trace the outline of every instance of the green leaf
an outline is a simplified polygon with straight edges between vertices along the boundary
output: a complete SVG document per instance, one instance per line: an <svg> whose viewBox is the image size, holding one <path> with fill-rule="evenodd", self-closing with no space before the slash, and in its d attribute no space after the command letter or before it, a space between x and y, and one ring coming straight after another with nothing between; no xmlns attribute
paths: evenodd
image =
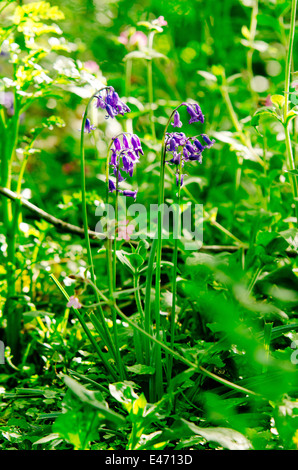
<svg viewBox="0 0 298 470"><path fill-rule="evenodd" d="M130 59L142 59L146 60L159 59L169 60L167 56L156 51L151 49L145 49L141 51L133 51L125 55L123 60L126 61Z"/></svg>
<svg viewBox="0 0 298 470"><path fill-rule="evenodd" d="M282 121L281 120L274 109L267 107L263 107L256 111L252 118L251 123L252 126L257 127L260 123L260 118L265 117L271 117L278 120L278 121Z"/></svg>
<svg viewBox="0 0 298 470"><path fill-rule="evenodd" d="M144 260L140 254L136 253L130 253L126 252L123 250L118 250L117 252L116 250L116 255L120 262L130 269L130 271L134 274L135 274L142 265L144 262Z"/></svg>
<svg viewBox="0 0 298 470"><path fill-rule="evenodd" d="M108 404L103 400L101 392L97 391L91 391L87 389L82 385L70 377L68 376L64 376L64 380L66 384L72 392L80 401L89 405L95 408L100 411L98 416L113 423L117 425L124 423L125 419L120 415L116 413L108 408Z"/></svg>
<svg viewBox="0 0 298 470"><path fill-rule="evenodd" d="M150 441L151 448L157 447L157 444L172 441L176 441L179 439L184 439L189 436L196 435L201 436L209 442L213 442L217 443L222 447L229 450L248 450L252 448L251 444L245 436L239 432L229 428L219 427L199 427L183 419L180 419L173 424L171 428L166 429L154 439Z"/></svg>
<svg viewBox="0 0 298 470"><path fill-rule="evenodd" d="M131 410L133 402L138 399L138 396L134 391L131 385L127 383L121 382L116 382L118 383L111 384L109 385L109 389L111 394L117 401L121 403L128 412Z"/></svg>
<svg viewBox="0 0 298 470"><path fill-rule="evenodd" d="M283 95L276 94L271 96L271 101L273 104L275 106L280 109L282 109L284 105L285 101L285 99Z"/></svg>
<svg viewBox="0 0 298 470"><path fill-rule="evenodd" d="M142 364L136 364L132 366L127 366L127 370L132 373L136 375L153 375L155 372L155 368L151 366L149 366Z"/></svg>
<svg viewBox="0 0 298 470"><path fill-rule="evenodd" d="M289 122L296 117L297 117L298 113L298 106L295 106L295 107L291 109L287 115L285 122L285 123L287 126Z"/></svg>

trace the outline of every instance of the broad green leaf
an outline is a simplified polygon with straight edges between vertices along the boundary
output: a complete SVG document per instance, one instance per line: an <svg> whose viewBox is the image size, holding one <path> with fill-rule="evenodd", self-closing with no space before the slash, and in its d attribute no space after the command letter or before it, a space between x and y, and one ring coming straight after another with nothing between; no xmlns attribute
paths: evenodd
<svg viewBox="0 0 298 470"><path fill-rule="evenodd" d="M268 116L276 119L280 121L280 117L277 115L276 111L272 108L267 107L263 107L256 111L252 118L251 123L252 126L257 127L259 124L260 118L264 117L268 117Z"/></svg>
<svg viewBox="0 0 298 470"><path fill-rule="evenodd" d="M70 377L64 375L64 380L66 384L72 392L80 401L89 405L100 411L98 415L101 419L105 419L118 425L124 422L125 420L122 416L116 413L108 408L108 404L103 400L101 392L97 391L91 391L87 389L79 383Z"/></svg>

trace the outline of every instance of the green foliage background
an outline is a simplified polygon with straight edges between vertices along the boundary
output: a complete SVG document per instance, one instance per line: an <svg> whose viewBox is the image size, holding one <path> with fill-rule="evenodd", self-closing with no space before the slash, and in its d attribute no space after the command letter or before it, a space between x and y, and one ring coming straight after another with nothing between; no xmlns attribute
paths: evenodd
<svg viewBox="0 0 298 470"><path fill-rule="evenodd" d="M35 142L36 153L29 156L22 189L32 203L58 218L82 227L80 175L80 128L82 116L95 79L114 87L132 108L131 118L113 125L91 110L91 117L98 129L86 139L86 172L89 225L93 229L96 223L95 208L105 196L105 161L108 142L115 132L131 128L141 137L145 152L132 183L133 188L138 188L138 204L157 203L161 141L167 118L175 107L184 101L193 100L199 103L206 118L201 132L215 138L216 143L204 156L203 164L187 167L184 198L204 205L204 244L202 250L190 253L180 250L174 367L175 375L165 386L163 397L151 404L154 364L144 364L138 354L141 338L128 323L119 320L119 340L129 375L127 381L116 382L106 374L74 313L49 278L49 273L69 282L65 286L69 295L77 294L87 308L94 300L94 295L85 287L74 285L69 278L86 270L85 246L81 238L62 232L24 208L17 240L15 269L21 350L19 361L7 352L7 362L0 371L2 424L0 443L3 448L30 449L164 449L297 449L297 365L293 359L297 325L297 234L291 178L297 174L289 167L281 118L284 97L286 60L291 8L290 2L281 0L170 1L53 1L51 5L60 8L66 18L56 18L69 49L64 49L64 41L40 62L57 78L49 94L43 81L36 87L42 93L21 116L18 147L25 150L32 129L43 123L45 129ZM137 45L126 46L118 40L124 31L148 33L145 22L151 21L163 15L168 23L155 37L152 64L156 142L152 137L148 94L147 57ZM127 270L128 252L122 252L117 264L119 280L119 306L132 321L139 321L139 312L132 292L125 293L133 284L133 270ZM173 245L170 241L163 254L166 263L162 273L163 342L168 340L172 277L170 267ZM1 228L1 338L7 329L7 234L4 219ZM291 74L291 135L294 157L297 150L297 134L295 88L297 48L294 44ZM96 273L101 289L108 287L104 248L93 246ZM1 80L12 75L12 66L3 53L0 57ZM166 201L175 199L174 177L166 171ZM16 190L22 159L13 161L11 189ZM12 2L1 16L1 34L5 34L6 20L17 4ZM19 30L14 39L24 53L29 51ZM142 297L145 290L145 276L141 276ZM7 136L3 131L1 138L2 150ZM163 353L163 368L167 368L167 355ZM149 261L143 248L142 264ZM95 336L90 318L86 313L87 322ZM54 114L64 120L65 127L59 119L49 119ZM46 35L40 39L42 45L48 44ZM128 73L130 60L131 64L131 82ZM101 337L95 338L102 348Z"/></svg>

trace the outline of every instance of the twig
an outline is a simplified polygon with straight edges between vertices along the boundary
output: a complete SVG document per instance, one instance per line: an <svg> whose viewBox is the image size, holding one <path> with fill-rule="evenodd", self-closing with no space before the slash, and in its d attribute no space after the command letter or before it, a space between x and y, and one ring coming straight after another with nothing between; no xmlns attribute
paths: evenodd
<svg viewBox="0 0 298 470"><path fill-rule="evenodd" d="M6 197L13 201L19 200L22 205L40 217L64 232L69 233L73 233L83 237L84 235L84 229L75 225L66 222L51 215L30 202L26 199L16 193L12 191L7 188L0 187L0 193ZM100 233L89 230L89 234L90 238L95 239L100 239Z"/></svg>
<svg viewBox="0 0 298 470"><path fill-rule="evenodd" d="M58 228L62 231L68 233L73 233L78 235L82 237L84 236L84 229L75 225L66 222L53 216L45 211L41 209L37 206L29 202L27 199L23 198L16 193L6 188L0 187L0 194L12 200L13 201L20 200L21 204L32 212L36 214L40 218L48 222ZM250 247L241 245L204 245L200 248L200 252L209 252L213 253L230 252L234 252L242 249L246 250ZM100 240L103 234L89 230L89 235L92 240ZM290 248L286 250L286 254L290 257L297 257L298 254L296 250ZM169 246L165 246L165 251L169 250ZM130 240L129 244L135 243L134 241Z"/></svg>

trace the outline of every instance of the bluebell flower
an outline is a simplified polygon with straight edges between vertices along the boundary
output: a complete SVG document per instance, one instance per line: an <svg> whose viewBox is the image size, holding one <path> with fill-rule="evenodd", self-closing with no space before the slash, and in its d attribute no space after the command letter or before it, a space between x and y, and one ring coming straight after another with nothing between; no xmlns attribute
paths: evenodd
<svg viewBox="0 0 298 470"><path fill-rule="evenodd" d="M105 108L108 114L109 115L105 117L107 118L109 117L113 118L117 115L114 112L114 108L108 104L106 104Z"/></svg>
<svg viewBox="0 0 298 470"><path fill-rule="evenodd" d="M115 145L115 150L118 151L122 150L121 142L120 141L118 137L117 137L113 139L114 147Z"/></svg>
<svg viewBox="0 0 298 470"><path fill-rule="evenodd" d="M109 181L109 192L112 192L116 190L116 187L114 183L110 178Z"/></svg>
<svg viewBox="0 0 298 470"><path fill-rule="evenodd" d="M111 147L111 151L110 164L112 166L114 175L115 175L119 183L125 180L121 172L122 171L131 177L133 176L135 166L139 161L139 154L144 154L139 137L135 134L124 133L121 134L122 138L121 140L119 135L113 139L113 147ZM118 189L119 193L129 197L133 197L136 198L137 191L133 191L125 190ZM116 191L116 186L109 183L109 188L110 192Z"/></svg>
<svg viewBox="0 0 298 470"><path fill-rule="evenodd" d="M179 180L182 187L184 180L185 174L180 174L182 168L184 167L185 163L193 161L194 162L202 163L202 155L204 150L211 147L214 144L215 140L210 140L208 136L202 133L202 138L206 144L205 146L201 144L197 137L192 138L188 138L182 133L167 133L166 136L165 148L167 153L171 153L172 157L167 163L176 165L176 183L179 187Z"/></svg>
<svg viewBox="0 0 298 470"><path fill-rule="evenodd" d="M129 149L130 147L128 140L125 134L123 134L123 145L125 149Z"/></svg>
<svg viewBox="0 0 298 470"><path fill-rule="evenodd" d="M180 119L180 116L178 111L177 109L174 115L174 123L172 123L172 126L175 127L180 127L178 128L182 127L182 123Z"/></svg>
<svg viewBox="0 0 298 470"><path fill-rule="evenodd" d="M90 133L92 130L96 129L93 125L92 126L89 118L86 118L84 129L84 132Z"/></svg>
<svg viewBox="0 0 298 470"><path fill-rule="evenodd" d="M191 104L187 105L187 110L191 118L189 121L189 124L196 123L194 122L199 122L204 123L204 117L201 110L200 106L196 103L195 104Z"/></svg>
<svg viewBox="0 0 298 470"><path fill-rule="evenodd" d="M203 139L207 145L206 144L205 148L210 148L215 142L214 138L212 141L207 135L203 134L201 135Z"/></svg>
<svg viewBox="0 0 298 470"><path fill-rule="evenodd" d="M122 193L124 196L133 197L134 199L135 200L136 200L137 190L133 191L129 190L123 190Z"/></svg>
<svg viewBox="0 0 298 470"><path fill-rule="evenodd" d="M106 104L104 100L101 96L97 96L95 97L97 101L96 103L96 107L99 108L104 109L106 108Z"/></svg>
<svg viewBox="0 0 298 470"><path fill-rule="evenodd" d="M139 151L143 156L144 154L144 153L142 149L140 140L137 135L133 134L132 133L131 139L131 143L133 147L133 148L137 155L138 155Z"/></svg>
<svg viewBox="0 0 298 470"><path fill-rule="evenodd" d="M116 166L117 162L117 153L115 149L112 149L111 160L110 158L110 163L112 166Z"/></svg>
<svg viewBox="0 0 298 470"><path fill-rule="evenodd" d="M120 99L118 94L112 87L108 87L103 90L97 95L95 95L96 101L96 107L99 108L104 109L108 112L106 118L114 118L119 114L123 116L125 113L130 112L130 108Z"/></svg>
<svg viewBox="0 0 298 470"><path fill-rule="evenodd" d="M202 145L198 139L195 139L193 143L194 143L194 144L201 153L203 151L205 147Z"/></svg>

